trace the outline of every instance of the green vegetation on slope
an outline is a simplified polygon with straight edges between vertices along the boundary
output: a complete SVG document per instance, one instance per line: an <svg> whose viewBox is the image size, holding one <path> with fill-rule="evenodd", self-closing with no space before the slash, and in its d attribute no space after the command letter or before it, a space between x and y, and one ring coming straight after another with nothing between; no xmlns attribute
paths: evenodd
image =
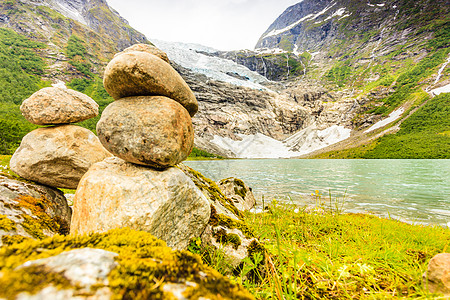
<svg viewBox="0 0 450 300"><path fill-rule="evenodd" d="M36 54L36 50L44 48L45 45L30 40L8 29L0 28L0 87L0 102L5 102L19 104L37 90L43 85L40 78L44 71L45 64L43 60Z"/></svg>
<svg viewBox="0 0 450 300"><path fill-rule="evenodd" d="M431 99L400 125L400 129L396 134L386 135L371 144L339 151L334 151L318 155L316 158L347 158L388 159L450 159L450 93L445 93Z"/></svg>
<svg viewBox="0 0 450 300"><path fill-rule="evenodd" d="M0 154L12 154L18 146L23 136L36 127L24 119L19 110L19 104L36 91L49 84L47 82L43 82L40 78L44 71L45 63L35 52L45 47L45 45L30 40L8 29L0 28L0 130Z"/></svg>
<svg viewBox="0 0 450 300"><path fill-rule="evenodd" d="M88 53L81 39L74 35L71 35L67 43L66 54L69 59L69 63L74 66L77 70L85 75L90 78L94 76L90 69L93 67L87 59Z"/></svg>
<svg viewBox="0 0 450 300"><path fill-rule="evenodd" d="M427 158L450 159L450 137L444 133L450 131L450 93L442 94L432 99L409 118L401 124L401 129L396 135L388 135L380 138L376 146L371 150L363 154L361 158Z"/></svg>
<svg viewBox="0 0 450 300"><path fill-rule="evenodd" d="M268 213L258 214L248 214L246 220L257 233L268 253L265 257L265 277L261 274L261 283L253 283L244 280L244 285L259 299L400 299L414 297L433 297L426 290L422 280L422 275L425 271L429 260L438 253L445 252L450 243L450 232L448 228L416 226L368 215L356 214L341 214L337 211L321 211L309 213L292 206L273 203ZM248 266L253 263L247 260Z"/></svg>

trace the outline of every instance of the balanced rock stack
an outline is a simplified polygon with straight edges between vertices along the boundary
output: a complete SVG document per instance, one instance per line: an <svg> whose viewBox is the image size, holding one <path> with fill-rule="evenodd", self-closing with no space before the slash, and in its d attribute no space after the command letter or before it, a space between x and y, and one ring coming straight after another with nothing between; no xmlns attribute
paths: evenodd
<svg viewBox="0 0 450 300"><path fill-rule="evenodd" d="M103 232L113 228L128 227L149 232L166 241L169 246L179 249L186 248L191 238L199 236L206 226L210 216L210 204L202 193L184 173L174 166L187 158L193 147L194 133L191 118L198 110L197 100L185 81L170 65L165 53L150 45L137 44L116 55L106 68L104 78L104 85L109 94L116 100L105 109L97 126L97 133L103 146L116 156L93 165L81 180L74 198L74 211L71 227L71 233Z"/></svg>
<svg viewBox="0 0 450 300"><path fill-rule="evenodd" d="M25 136L22 140L20 146L11 158L10 166L13 171L24 178L54 187L75 189L81 178L87 171L92 164L103 160L111 155L101 144L96 136L90 131L79 126L69 124L79 122L98 116L98 104L91 98L76 91L64 88L48 87L35 93L23 102L20 108L22 113L27 120L36 125L54 125L54 126L38 128Z"/></svg>

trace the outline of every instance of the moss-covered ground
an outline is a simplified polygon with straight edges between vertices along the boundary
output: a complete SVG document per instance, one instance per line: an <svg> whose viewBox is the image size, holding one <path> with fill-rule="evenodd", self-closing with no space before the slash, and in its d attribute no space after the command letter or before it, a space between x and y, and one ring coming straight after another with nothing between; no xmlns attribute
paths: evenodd
<svg viewBox="0 0 450 300"><path fill-rule="evenodd" d="M344 214L338 211L329 211L317 210L321 213L309 213L294 206L271 203L269 212L254 214L247 214L246 221L255 231L267 250L267 254L258 258L265 261L265 275L261 275L259 284L243 279L243 284L259 299L393 299L416 298L435 299L436 295L429 294L421 276L426 270L428 261L435 255L449 250L450 240L450 232L449 228L417 226L363 214ZM250 265L254 262L246 261Z"/></svg>
<svg viewBox="0 0 450 300"><path fill-rule="evenodd" d="M183 294L187 299L197 299L202 296L211 299L252 299L251 295L239 286L202 263L200 257L185 251L173 251L162 241L147 233L128 229L117 229L101 234L95 234L79 236L57 236L38 241L26 240L0 249L0 298L13 299L16 294L26 291L32 293L38 291L53 281L58 288L66 288L71 285L62 274L54 273L44 268L31 268L16 269L26 261L53 256L72 249L89 247L111 251L120 254L116 259L119 265L108 274L109 286L114 295L113 299L175 299L172 295L165 292L163 288L165 283L182 283L191 282L196 284L188 288Z"/></svg>

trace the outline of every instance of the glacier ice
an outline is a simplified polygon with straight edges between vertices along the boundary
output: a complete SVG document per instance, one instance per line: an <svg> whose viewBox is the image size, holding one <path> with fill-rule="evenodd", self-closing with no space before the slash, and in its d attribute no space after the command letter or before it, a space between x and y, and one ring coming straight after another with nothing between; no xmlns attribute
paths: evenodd
<svg viewBox="0 0 450 300"><path fill-rule="evenodd" d="M260 90L266 90L268 89L261 84L269 82L269 80L256 72L254 72L242 65L238 64L231 60L221 58L204 54L218 52L216 49L202 45L176 42L169 42L158 40L152 40L153 43L160 49L166 52L170 60L196 73L203 74L212 79L229 83L234 85L247 87ZM247 80L240 79L227 74L235 74L242 78L246 78Z"/></svg>
<svg viewBox="0 0 450 300"><path fill-rule="evenodd" d="M307 128L302 130L283 141L279 141L260 133L253 135L238 134L237 136L242 139L237 141L227 137L222 137L215 135L211 142L224 149L229 150L235 154L237 158L291 158L310 153L341 141L350 137L351 130L342 126L334 125L323 130L312 127Z"/></svg>

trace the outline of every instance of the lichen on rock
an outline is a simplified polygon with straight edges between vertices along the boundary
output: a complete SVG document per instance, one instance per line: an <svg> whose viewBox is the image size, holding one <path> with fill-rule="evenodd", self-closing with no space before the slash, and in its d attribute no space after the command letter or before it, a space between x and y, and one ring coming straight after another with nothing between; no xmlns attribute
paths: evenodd
<svg viewBox="0 0 450 300"><path fill-rule="evenodd" d="M28 238L40 239L57 234L68 234L71 215L71 210L62 192L46 186L38 185L11 179L0 175L0 246L3 244L10 244Z"/></svg>

